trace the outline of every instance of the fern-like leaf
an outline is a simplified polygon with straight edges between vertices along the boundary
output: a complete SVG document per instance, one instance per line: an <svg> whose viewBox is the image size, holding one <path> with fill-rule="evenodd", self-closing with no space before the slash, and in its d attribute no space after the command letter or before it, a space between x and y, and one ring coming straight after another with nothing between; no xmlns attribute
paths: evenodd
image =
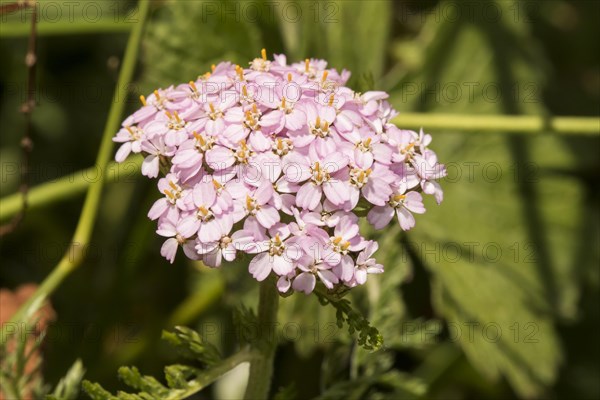
<svg viewBox="0 0 600 400"><path fill-rule="evenodd" d="M352 307L350 301L340 297L336 294L329 293L321 288L315 291L321 304L325 305L329 304L335 308L338 328L342 328L345 322L348 328L348 331L351 335L358 334L358 344L367 350L377 350L383 346L383 337L375 327L371 326L369 321L359 312Z"/></svg>

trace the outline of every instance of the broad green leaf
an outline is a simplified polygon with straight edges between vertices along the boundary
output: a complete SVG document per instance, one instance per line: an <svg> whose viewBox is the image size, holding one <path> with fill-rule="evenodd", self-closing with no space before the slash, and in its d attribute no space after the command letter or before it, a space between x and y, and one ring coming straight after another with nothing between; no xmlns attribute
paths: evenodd
<svg viewBox="0 0 600 400"><path fill-rule="evenodd" d="M239 8L244 4L233 0L219 2L200 0L196 1L168 1L157 10L148 28L144 43L145 49L144 61L145 67L145 75L143 81L143 89L148 92L156 88L195 80L199 76L210 70L210 65L225 61L241 63L260 55L260 51L264 44L258 24L244 14Z"/></svg>
<svg viewBox="0 0 600 400"><path fill-rule="evenodd" d="M492 378L504 375L516 391L523 396L536 396L554 382L563 355L555 328L556 321L574 318L579 295L578 274L592 265L594 259L580 261L582 227L586 225L584 203L583 183L574 174L550 174L551 169L577 170L582 165L565 139L556 137L520 138L492 135L464 135L447 133L434 135L433 147L441 160L449 165L449 176L442 184L445 190L445 200L440 207L429 201L427 215L417 218L417 227L409 235L410 246L433 274L433 299L435 308L447 319L450 337L461 345L468 358L481 373ZM542 93L545 82L545 66L524 20L511 17L515 2L485 2L501 12L502 18L493 24L467 17L475 4L462 3L462 19L437 18L434 12L425 24L424 32L434 32L423 49L423 68L409 73L396 87L391 100L400 111L409 110L472 113L543 113Z"/></svg>
<svg viewBox="0 0 600 400"><path fill-rule="evenodd" d="M298 59L309 58L325 58L334 68L350 70L353 74L351 82L355 84L367 76L372 76L375 80L379 79L383 71L389 34L391 26L392 2L377 0L375 1L339 1L317 2L285 2L279 3L277 14L279 18L280 28L288 56Z"/></svg>
<svg viewBox="0 0 600 400"><path fill-rule="evenodd" d="M391 25L391 1L280 2L258 1L251 4L233 0L219 2L200 0L191 2L168 1L158 8L147 30L144 55L145 73L142 86L142 92L148 92L156 88L189 81L208 71L211 65L223 61L241 63L258 56L262 47L266 47L268 54L283 52L288 55L288 62L294 62L306 58L326 58L334 68L352 70L354 83L380 78L385 62L387 42Z"/></svg>

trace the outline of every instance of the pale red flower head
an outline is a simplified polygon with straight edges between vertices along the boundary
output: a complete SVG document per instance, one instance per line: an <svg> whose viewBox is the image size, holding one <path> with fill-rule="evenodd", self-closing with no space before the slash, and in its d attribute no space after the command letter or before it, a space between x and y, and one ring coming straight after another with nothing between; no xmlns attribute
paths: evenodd
<svg viewBox="0 0 600 400"><path fill-rule="evenodd" d="M383 267L372 257L378 246L376 242L366 240L360 233L357 210L368 210L367 221L377 229L386 227L396 216L402 229L408 230L416 224L413 214L425 213L422 194L432 195L439 204L444 197L438 181L446 175L445 167L429 147L432 139L427 133L399 129L389 121L397 114L387 100L388 94L381 91L357 93L345 85L351 73L327 68L325 60L309 59L288 65L285 55L276 55L269 61L264 52L245 67L222 62L197 79L141 96L142 107L126 119L113 141L121 143L115 158L121 163L130 153L143 153L142 173L151 179L166 174L157 182L161 196L147 214L158 223L157 233L166 238L160 253L172 263L180 246L187 258L203 260L209 266L220 267L224 261L233 261L240 252L255 255L249 265L249 273L260 282L272 274L278 277L277 287L283 292L293 290L311 293L319 281L329 290L339 285L351 287L365 283L368 275L383 273Z"/></svg>

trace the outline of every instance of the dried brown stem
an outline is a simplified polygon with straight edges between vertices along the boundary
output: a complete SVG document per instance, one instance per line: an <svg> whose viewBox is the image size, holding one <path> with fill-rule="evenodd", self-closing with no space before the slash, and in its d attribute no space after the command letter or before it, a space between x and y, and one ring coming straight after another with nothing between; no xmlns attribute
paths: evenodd
<svg viewBox="0 0 600 400"><path fill-rule="evenodd" d="M28 49L25 58L25 63L27 70L27 96L25 101L20 108L20 112L24 115L25 121L25 127L20 144L22 155L22 159L20 171L20 182L19 191L22 197L22 205L21 209L7 224L0 226L0 237L10 233L15 230L24 218L28 205L29 177L29 172L30 156L33 146L33 142L31 137L32 123L31 114L36 105L35 93L36 89L37 40L36 30L37 18L37 5L35 0L22 2L3 5L0 11L1 13L10 12L22 8L28 7L32 9L31 24L31 30L28 43Z"/></svg>

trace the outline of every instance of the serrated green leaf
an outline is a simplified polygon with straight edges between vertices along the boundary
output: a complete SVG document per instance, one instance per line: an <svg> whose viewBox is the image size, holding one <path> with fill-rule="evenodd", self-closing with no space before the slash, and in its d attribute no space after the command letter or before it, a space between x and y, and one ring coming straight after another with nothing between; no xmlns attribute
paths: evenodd
<svg viewBox="0 0 600 400"><path fill-rule="evenodd" d="M189 385L188 381L192 378L201 374L201 371L195 368L189 366L183 365L172 365L165 367L165 375L169 388L174 389L186 389Z"/></svg>
<svg viewBox="0 0 600 400"><path fill-rule="evenodd" d="M357 344L367 350L377 350L383 346L383 338L377 329L359 312L352 307L350 301L341 297L337 294L328 293L324 288L319 287L314 291L322 305L330 304L336 311L337 324L340 329L345 324L350 335L357 334Z"/></svg>
<svg viewBox="0 0 600 400"><path fill-rule="evenodd" d="M181 326L176 326L174 332L163 331L162 338L168 342L180 352L182 356L195 360L209 366L218 362L221 358L220 354L216 347L204 340L199 333L189 328Z"/></svg>
<svg viewBox="0 0 600 400"><path fill-rule="evenodd" d="M121 400L155 400L153 397L143 393L139 394L132 394L120 391L117 394L117 398Z"/></svg>
<svg viewBox="0 0 600 400"><path fill-rule="evenodd" d="M84 391L91 399L96 400L113 400L117 398L103 388L100 384L91 382L85 379L82 383L82 387Z"/></svg>
<svg viewBox="0 0 600 400"><path fill-rule="evenodd" d="M150 376L143 376L136 367L121 367L118 371L119 378L127 385L153 396L159 397L159 398L164 396L168 393L168 389L156 379ZM145 393L140 393L140 396L144 397Z"/></svg>
<svg viewBox="0 0 600 400"><path fill-rule="evenodd" d="M97 384L93 384L87 381L83 383L84 391L93 399L101 399L148 400L158 399L165 400L179 400L187 398L201 390L240 364L247 361L254 356L246 347L233 355L216 363L211 363L211 367L206 369L200 369L196 367L176 364L165 367L165 376L168 387L152 376L142 375L136 367L121 367L118 371L119 378L127 385L137 390L137 393L128 393L124 391L118 391L116 397L112 395ZM190 329L183 327L176 327L174 332L164 332L163 338L169 341L176 346L184 349L186 354L191 356L195 360L206 356L206 347L201 342L200 334Z"/></svg>

